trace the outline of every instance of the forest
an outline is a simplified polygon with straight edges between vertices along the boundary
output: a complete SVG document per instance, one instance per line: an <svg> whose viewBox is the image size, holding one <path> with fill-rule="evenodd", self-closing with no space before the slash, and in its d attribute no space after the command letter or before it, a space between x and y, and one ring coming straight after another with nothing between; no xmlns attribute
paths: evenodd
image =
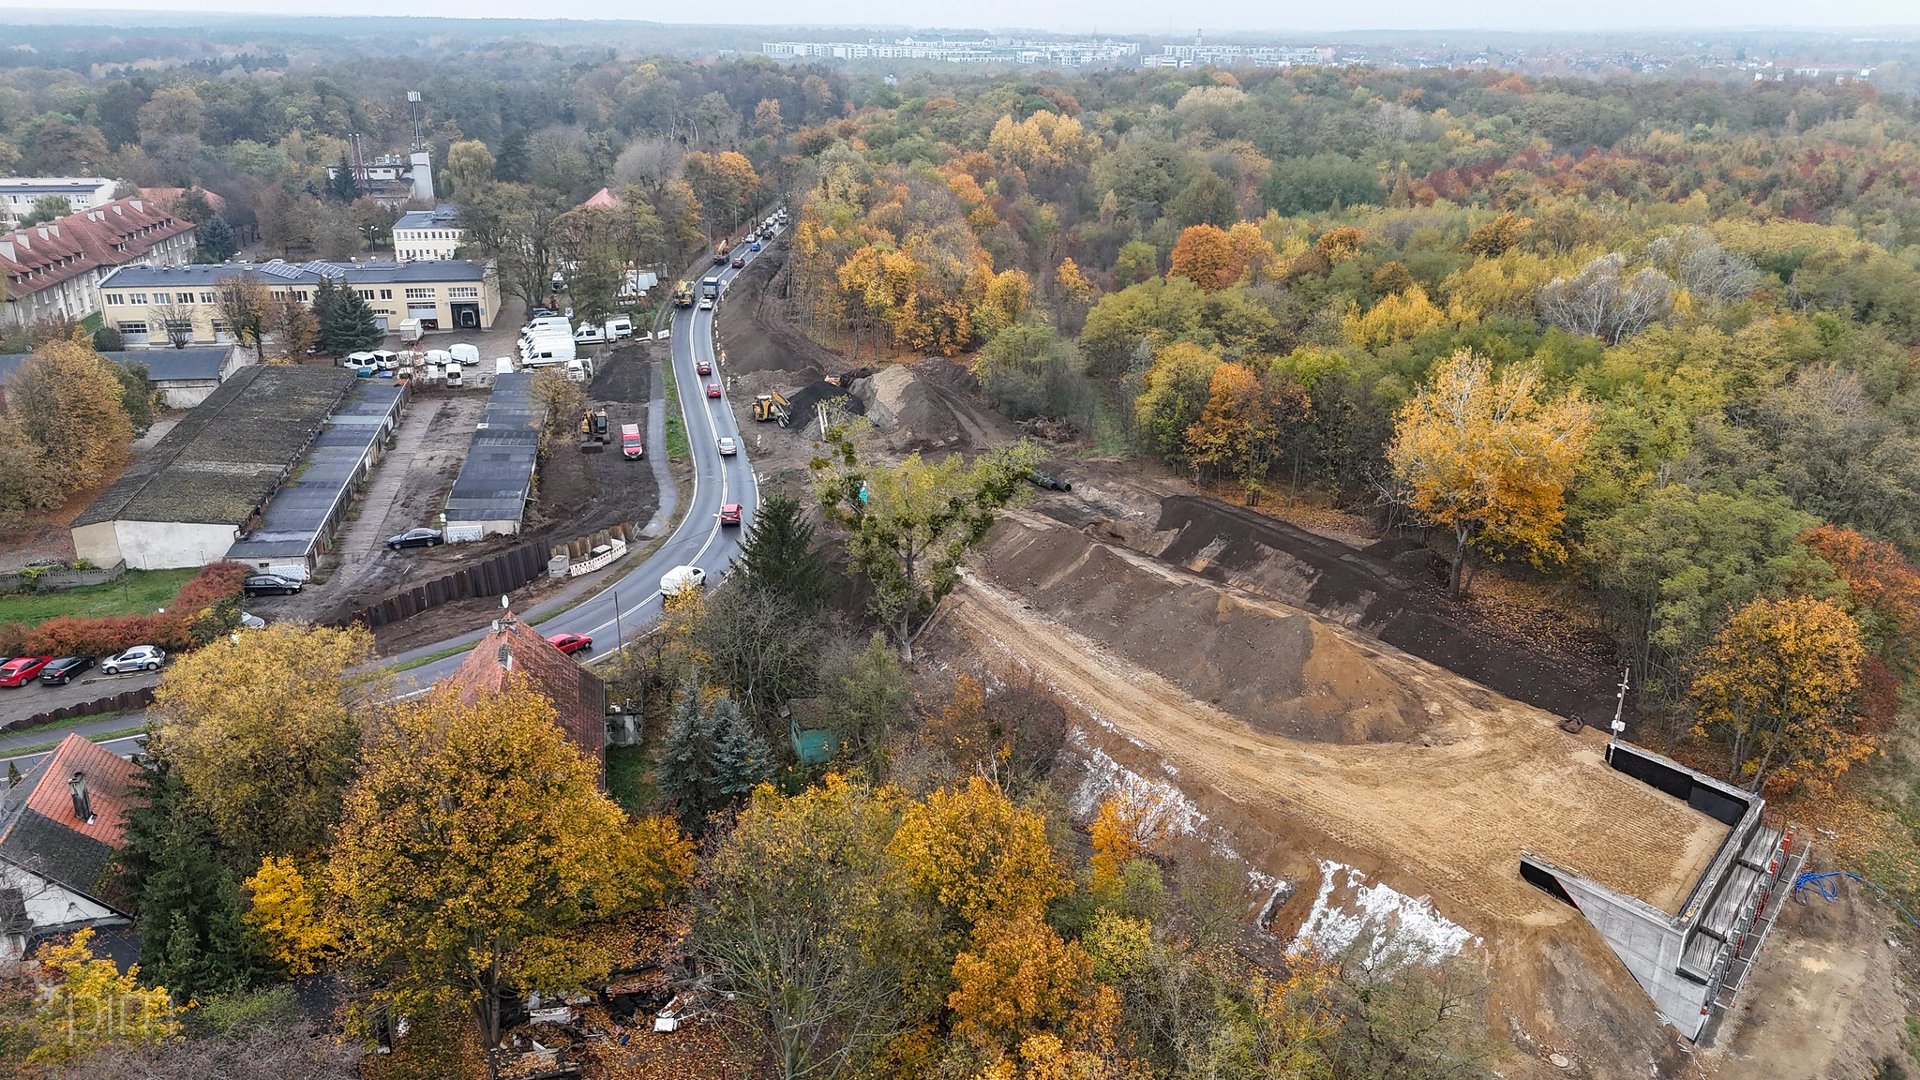
<svg viewBox="0 0 1920 1080"><path fill-rule="evenodd" d="M1479 71L1349 69L867 73L740 59L701 62L511 42L395 65L381 58L109 75L22 67L0 72L0 173L86 173L213 194L181 210L269 256L347 256L386 213L327 185L351 131L396 150L410 139L405 92L423 93L441 182L510 293L532 301L555 266L678 265L776 200L795 211L787 293L796 325L861 364L949 356L1007 418L1065 426L1072 454L1167 476L1277 514L1326 508L1430 544L1439 588L1465 606L1495 577L1533 587L1549 618L1589 628L1634 681L1633 736L1784 801L1897 896L1920 897L1920 789L1909 757L1920 653L1920 103L1862 81L1579 80ZM477 1070L507 990L563 990L609 971L604 921L665 916L684 925L686 974L727 995L728 1052L779 1077L1426 1077L1487 1075L1508 1048L1488 1035L1487 990L1470 966L1288 952L1247 929L1245 870L1153 829L1118 799L1078 823L1048 776L1066 741L1064 713L1041 686L912 662L911 631L1034 463L1031 446L962 460L868 462L843 439L816 465L810 489L762 508L736 582L675 610L614 686L646 707L652 752L606 797L586 789L537 700L365 710L344 688L371 645L353 632L288 629L260 641L262 677L215 670L161 692L155 769L123 885L141 898L147 959L137 981L209 1003L146 1042L86 1046L71 1075L116 1076L230 1054L289 1021L288 976L349 970L361 1037L391 1011L413 1022L412 1048L369 1064L315 1051L284 1075L448 1076ZM264 719L300 725L321 768L291 774L262 766ZM59 1064L39 1014L15 999L0 1011L0 1044ZM797 706L835 736L830 769L796 760ZM866 580L872 622L830 610L842 564ZM916 543L944 559L926 583L888 560ZM452 848L394 831L393 806L416 810ZM102 979L82 941L46 959ZM522 756L551 766L532 783L499 764ZM602 186L621 196L617 210L578 210ZM513 793L511 814L461 792ZM271 660L318 655L317 676Z"/></svg>

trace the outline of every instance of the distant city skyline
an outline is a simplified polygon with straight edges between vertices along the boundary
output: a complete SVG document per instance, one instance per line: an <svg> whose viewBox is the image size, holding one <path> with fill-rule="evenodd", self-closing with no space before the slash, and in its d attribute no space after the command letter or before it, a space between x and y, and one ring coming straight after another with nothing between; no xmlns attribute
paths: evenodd
<svg viewBox="0 0 1920 1080"><path fill-rule="evenodd" d="M1054 32L1174 35L1260 33L1293 37L1381 30L1452 31L1705 31L1920 27L1914 6L1889 0L1835 0L1814 8L1784 0L1701 0L1678 4L1662 0L1618 0L1609 4L1557 5L1528 0L1473 0L1446 6L1402 0L1367 0L1323 7L1280 8L1255 0L1222 0L1203 11L1181 10L1178 21L1168 19L1165 6L1132 0L1054 0L1043 8L1022 0L974 0L937 9L941 25ZM783 27L914 26L902 19L921 13L889 0L742 0L723 6L629 14L592 0L551 0L534 8L507 0L417 0L401 13L384 0L334 0L305 7L274 0L98 0L39 0L14 9L17 13L112 11L335 16L398 15L456 18L623 19L702 25Z"/></svg>

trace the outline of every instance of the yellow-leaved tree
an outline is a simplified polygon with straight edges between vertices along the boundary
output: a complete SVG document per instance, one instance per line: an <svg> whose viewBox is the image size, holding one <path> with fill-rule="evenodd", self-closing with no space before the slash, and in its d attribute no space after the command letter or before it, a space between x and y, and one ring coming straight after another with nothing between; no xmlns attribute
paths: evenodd
<svg viewBox="0 0 1920 1080"><path fill-rule="evenodd" d="M122 974L112 959L96 957L91 950L92 928L82 928L64 943L50 941L40 946L35 953L46 986L35 1019L39 1044L26 1055L29 1062L54 1063L76 1061L115 1043L160 1041L181 1035L180 1013L166 988L139 986L137 964Z"/></svg>
<svg viewBox="0 0 1920 1080"><path fill-rule="evenodd" d="M1565 491L1585 453L1593 425L1591 407L1576 391L1545 399L1538 363L1508 365L1496 377L1488 360L1464 349L1436 366L1424 387L1400 411L1387 456L1403 502L1421 520L1453 531L1455 542L1448 590L1456 597L1462 593L1464 569L1474 548L1508 549L1535 561L1559 555Z"/></svg>
<svg viewBox="0 0 1920 1080"><path fill-rule="evenodd" d="M323 961L339 949L339 931L325 919L316 880L306 875L292 859L268 855L245 884L251 902L244 919L264 941L267 953L292 976L312 975Z"/></svg>
<svg viewBox="0 0 1920 1080"><path fill-rule="evenodd" d="M1857 622L1835 601L1804 596L1755 599L1734 613L1703 655L1690 695L1696 711L1695 737L1717 736L1727 742L1730 773L1755 791L1770 782L1779 790L1803 788L1819 796L1831 793L1833 781L1877 749L1877 740L1856 730L1854 702L1861 664L1867 654Z"/></svg>
<svg viewBox="0 0 1920 1080"><path fill-rule="evenodd" d="M1016 806L998 786L976 775L959 789L939 791L908 807L888 848L911 890L940 909L949 922L971 928L992 915L1004 919L1042 912L1048 903L1068 890L1070 883L1060 861L1048 843L1044 819L1038 813Z"/></svg>
<svg viewBox="0 0 1920 1080"><path fill-rule="evenodd" d="M1145 853L1145 846L1139 836L1142 814L1138 807L1112 797L1103 801L1089 831L1092 851L1089 862L1091 892L1102 897L1118 894L1123 882L1122 874L1127 864Z"/></svg>
<svg viewBox="0 0 1920 1080"><path fill-rule="evenodd" d="M374 656L372 636L362 628L335 629L278 622L268 628L239 634L231 643L214 644L174 660L155 692L151 752L177 769L192 804L206 813L224 842L249 861L267 854L309 854L319 851L338 812L340 796L352 776L360 726L352 713L370 677L354 673Z"/></svg>
<svg viewBox="0 0 1920 1080"><path fill-rule="evenodd" d="M504 692L468 703L451 691L397 707L369 739L361 773L348 793L328 866L328 890L348 958L387 976L378 998L404 1010L422 1003L457 1003L471 1009L488 1046L500 1037L499 992L509 985L521 991L562 991L605 976L613 959L602 947L575 932L589 921L661 904L684 887L692 868L692 848L676 829L654 821L631 827L619 807L597 789L598 767L566 741L548 700L517 675Z"/></svg>
<svg viewBox="0 0 1920 1080"><path fill-rule="evenodd" d="M954 986L946 1001L954 1013L954 1033L983 1049L1010 1048L1037 1031L1058 1027L1074 1014L1092 989L1093 960L1079 944L1063 940L1034 910L1009 918L992 918L975 927L968 949L956 956L952 970Z"/></svg>

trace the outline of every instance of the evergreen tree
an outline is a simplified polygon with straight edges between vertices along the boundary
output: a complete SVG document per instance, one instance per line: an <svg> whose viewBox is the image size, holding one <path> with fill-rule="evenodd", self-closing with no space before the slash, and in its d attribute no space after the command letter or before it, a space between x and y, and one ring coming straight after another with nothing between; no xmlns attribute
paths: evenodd
<svg viewBox="0 0 1920 1080"><path fill-rule="evenodd" d="M196 229L197 248L195 261L203 263L217 263L225 261L236 253L239 245L232 229L222 217L216 215L209 218Z"/></svg>
<svg viewBox="0 0 1920 1080"><path fill-rule="evenodd" d="M818 612L825 603L829 586L827 564L813 549L814 526L806 519L800 502L786 495L770 495L761 502L743 543L735 566L748 590L765 590L785 597L803 612Z"/></svg>
<svg viewBox="0 0 1920 1080"><path fill-rule="evenodd" d="M375 322L373 309L358 292L346 285L336 285L332 291L334 295L328 300L325 315L320 317L318 337L323 351L336 357L377 347L385 337Z"/></svg>
<svg viewBox="0 0 1920 1080"><path fill-rule="evenodd" d="M339 305L344 290L339 279L324 274L314 292L311 308L316 327L324 327L331 315Z"/></svg>
<svg viewBox="0 0 1920 1080"><path fill-rule="evenodd" d="M732 698L722 698L715 707L709 724L719 734L715 757L716 791L734 799L746 797L760 783L771 778L774 772L773 750Z"/></svg>
<svg viewBox="0 0 1920 1080"><path fill-rule="evenodd" d="M177 775L162 764L147 774L144 786L148 803L129 812L126 847L120 857L123 873L117 887L136 898L142 929L142 979L150 985L163 985L182 998L242 988L251 982L260 969L260 959L243 920L244 906L240 881L207 821L187 805L185 787Z"/></svg>
<svg viewBox="0 0 1920 1080"><path fill-rule="evenodd" d="M343 158L333 176L329 178L327 185L327 194L343 203L351 203L360 196L356 178L347 159Z"/></svg>
<svg viewBox="0 0 1920 1080"><path fill-rule="evenodd" d="M714 714L701 706L699 686L690 684L684 688L674 709L658 766L660 787L663 793L676 802L679 820L689 832L698 833L703 831L707 814L719 804L718 773L719 733L714 726Z"/></svg>

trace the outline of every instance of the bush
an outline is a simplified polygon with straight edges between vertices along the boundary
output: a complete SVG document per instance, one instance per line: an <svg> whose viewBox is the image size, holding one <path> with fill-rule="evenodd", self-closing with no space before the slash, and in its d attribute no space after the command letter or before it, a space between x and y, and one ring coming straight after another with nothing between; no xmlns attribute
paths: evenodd
<svg viewBox="0 0 1920 1080"><path fill-rule="evenodd" d="M244 581L249 568L232 562L211 564L184 585L164 613L89 618L69 616L56 617L30 629L16 624L0 625L0 648L10 653L42 655L108 655L138 644L153 644L169 651L182 651L217 640L238 625Z"/></svg>

